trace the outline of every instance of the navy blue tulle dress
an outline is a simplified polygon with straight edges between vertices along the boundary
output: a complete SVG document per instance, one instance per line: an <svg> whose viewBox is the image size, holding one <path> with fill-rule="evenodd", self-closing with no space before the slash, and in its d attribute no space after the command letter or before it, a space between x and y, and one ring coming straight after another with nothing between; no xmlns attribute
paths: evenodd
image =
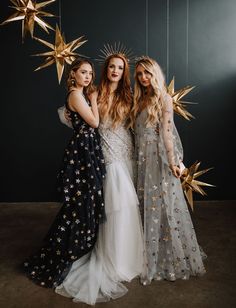
<svg viewBox="0 0 236 308"><path fill-rule="evenodd" d="M44 240L42 248L24 262L24 271L28 277L38 284L45 287L55 287L62 283L69 271L73 262L89 252L94 246L97 238L99 226L105 219L105 211L103 193L103 182L105 175L105 165L100 143L100 136L97 129L91 127L82 119L78 113L70 110L73 129L73 135L68 145L65 150L62 166L58 177L60 190L62 197L62 206L47 234ZM67 101L66 108L69 109Z"/></svg>

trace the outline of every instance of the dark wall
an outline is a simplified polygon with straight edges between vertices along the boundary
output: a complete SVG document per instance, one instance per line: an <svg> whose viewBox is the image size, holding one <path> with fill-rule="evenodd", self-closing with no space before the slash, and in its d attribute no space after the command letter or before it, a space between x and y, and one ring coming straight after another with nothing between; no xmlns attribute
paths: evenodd
<svg viewBox="0 0 236 308"><path fill-rule="evenodd" d="M235 101L236 41L235 35L236 21L236 0L230 0L171 0L99 1L59 0L45 9L57 15L61 4L61 25L68 42L82 35L86 36L88 42L77 51L96 59L100 49L106 41L112 43L120 41L133 50L136 55L148 54L159 62L165 72L168 83L174 74L176 81L176 89L187 84L197 85L187 99L199 103L188 108L197 118L189 122L176 116L176 124L183 142L185 153L185 165L188 166L196 160L202 161L202 168L214 166L214 169L201 179L214 184L218 187L207 189L209 199L235 199L232 177L234 172L235 158L233 153ZM59 86L54 65L38 72L32 72L42 62L42 58L29 57L31 55L48 49L27 37L23 45L21 41L21 22L16 22L0 27L1 85L0 140L1 144L0 201L56 201L56 176L62 157L64 148L72 132L59 122L56 109L64 103L65 92L64 85ZM0 6L0 19L1 23L14 11L8 7L10 1L2 0ZM53 31L48 35L36 27L35 35L53 43L54 39ZM55 25L56 19L47 18L48 23ZM195 195L195 199L200 199L200 195ZM96 65L98 76L100 68Z"/></svg>

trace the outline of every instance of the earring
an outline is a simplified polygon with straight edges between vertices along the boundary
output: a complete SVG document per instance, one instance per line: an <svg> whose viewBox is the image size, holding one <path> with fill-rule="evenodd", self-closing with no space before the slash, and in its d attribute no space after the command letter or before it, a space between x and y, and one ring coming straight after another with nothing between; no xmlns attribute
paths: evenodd
<svg viewBox="0 0 236 308"><path fill-rule="evenodd" d="M76 82L74 78L72 78L71 81L72 86L75 86L76 84Z"/></svg>

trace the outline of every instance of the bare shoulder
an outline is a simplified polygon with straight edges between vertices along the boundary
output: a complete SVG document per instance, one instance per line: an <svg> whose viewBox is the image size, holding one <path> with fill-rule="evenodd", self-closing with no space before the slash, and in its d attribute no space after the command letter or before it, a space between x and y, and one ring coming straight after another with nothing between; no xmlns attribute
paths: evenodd
<svg viewBox="0 0 236 308"><path fill-rule="evenodd" d="M82 106L86 103L84 98L82 94L78 91L75 90L71 92L69 97L68 100L69 106L74 107L78 106L78 105Z"/></svg>
<svg viewBox="0 0 236 308"><path fill-rule="evenodd" d="M76 99L77 101L77 99L82 100L83 100L83 95L81 94L82 93L76 90L74 90L70 93L69 98L71 100L72 100Z"/></svg>

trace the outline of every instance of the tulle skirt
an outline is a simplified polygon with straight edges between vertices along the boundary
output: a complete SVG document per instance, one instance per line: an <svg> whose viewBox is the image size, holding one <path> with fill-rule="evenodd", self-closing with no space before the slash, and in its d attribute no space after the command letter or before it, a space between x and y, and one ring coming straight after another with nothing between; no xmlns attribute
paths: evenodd
<svg viewBox="0 0 236 308"><path fill-rule="evenodd" d="M104 189L106 213L107 218L106 222L100 225L98 239L92 252L74 262L68 275L61 285L56 288L57 293L68 297L72 297L74 302L83 302L92 305L98 302L106 301L123 296L127 292L127 288L120 282L125 281L130 281L141 273L143 265L143 239L141 221L138 206L138 201L132 178L132 161L117 161L108 165L106 179L104 185Z"/></svg>

